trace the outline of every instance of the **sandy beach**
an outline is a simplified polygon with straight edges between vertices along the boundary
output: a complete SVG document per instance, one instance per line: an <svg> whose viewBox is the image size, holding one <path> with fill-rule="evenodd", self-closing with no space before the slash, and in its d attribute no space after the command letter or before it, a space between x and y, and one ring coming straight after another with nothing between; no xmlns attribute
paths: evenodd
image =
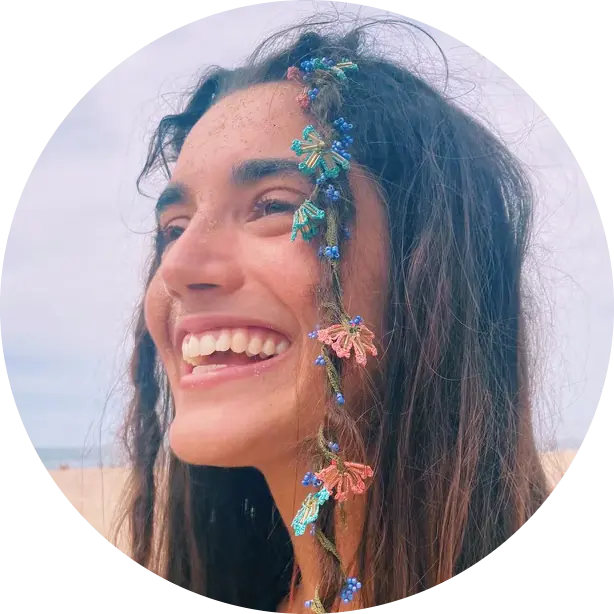
<svg viewBox="0 0 614 614"><path fill-rule="evenodd" d="M52 477L62 492L91 525L104 536L109 538L116 518L117 504L120 498L126 477L126 470L121 468L110 468L70 469L49 471ZM555 486L564 474L575 456L575 450L543 454L544 466L552 485Z"/></svg>

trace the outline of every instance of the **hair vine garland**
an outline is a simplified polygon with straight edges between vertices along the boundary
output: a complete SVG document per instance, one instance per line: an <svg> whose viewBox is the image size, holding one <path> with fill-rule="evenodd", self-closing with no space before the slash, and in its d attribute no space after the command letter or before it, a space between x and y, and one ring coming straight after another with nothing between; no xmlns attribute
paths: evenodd
<svg viewBox="0 0 614 614"><path fill-rule="evenodd" d="M339 243L350 238L349 228L343 224L338 205L343 191L337 182L342 172L349 172L351 156L348 150L354 141L351 135L353 125L341 116L332 122L330 134L320 134L313 125L306 125L300 138L292 141L291 148L302 159L298 165L300 171L315 180L313 192L295 212L290 239L294 242L300 232L303 240L310 242L318 236L321 240L317 255L330 266L336 301L323 304L329 324L325 329L318 326L308 336L322 345L314 365L324 367L332 398L337 405L345 405L340 375L333 361L333 357L355 360L363 368L366 364L368 355L377 356L377 350L373 342L374 336L360 316L350 317L343 307L339 263L342 254ZM338 443L327 439L322 423L317 434L318 466L303 477L302 486L316 488L307 495L291 524L296 536L303 536L307 529L323 549L334 557L342 573L343 581L339 597L343 603L350 603L362 583L355 577L350 577L335 546L316 524L322 505L338 502L344 515L343 504L351 494L360 495L365 493L374 474L370 466L345 460ZM312 104L332 82L348 83L347 72L357 71L359 66L344 57L339 62L323 57L302 61L299 68L291 65L287 71L287 78L303 85L303 90L296 99L304 111L309 111ZM306 601L304 605L317 614L326 614L317 585L313 599Z"/></svg>

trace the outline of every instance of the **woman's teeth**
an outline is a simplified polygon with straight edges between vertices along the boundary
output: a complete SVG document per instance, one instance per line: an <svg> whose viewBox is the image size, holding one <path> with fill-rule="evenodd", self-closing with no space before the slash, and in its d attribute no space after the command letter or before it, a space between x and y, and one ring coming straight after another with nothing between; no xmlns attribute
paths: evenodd
<svg viewBox="0 0 614 614"><path fill-rule="evenodd" d="M282 353L289 347L289 342L280 335L263 330L243 328L223 329L198 335L186 335L182 345L182 352L183 360L205 372L204 369L221 368L227 365L200 365L199 357L210 356L216 352L226 352L230 350L235 354L244 354L249 358L257 356L263 359Z"/></svg>

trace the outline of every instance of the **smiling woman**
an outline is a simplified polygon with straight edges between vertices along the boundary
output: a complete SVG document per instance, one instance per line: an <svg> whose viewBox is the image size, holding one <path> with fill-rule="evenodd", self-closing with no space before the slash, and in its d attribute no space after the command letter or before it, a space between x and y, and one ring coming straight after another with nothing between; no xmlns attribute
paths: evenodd
<svg viewBox="0 0 614 614"><path fill-rule="evenodd" d="M222 601L261 610L329 612L378 605L425 590L468 568L500 545L528 520L548 494L533 438L527 374L527 326L521 292L525 244L531 213L531 189L517 161L497 139L414 73L368 50L368 33L387 20L344 31L340 24L298 26L269 40L239 70L208 70L181 112L161 120L140 179L162 167L169 181L156 206L158 230L136 332L132 369L134 396L127 418L126 439L134 469L126 506L134 559L181 586Z"/></svg>

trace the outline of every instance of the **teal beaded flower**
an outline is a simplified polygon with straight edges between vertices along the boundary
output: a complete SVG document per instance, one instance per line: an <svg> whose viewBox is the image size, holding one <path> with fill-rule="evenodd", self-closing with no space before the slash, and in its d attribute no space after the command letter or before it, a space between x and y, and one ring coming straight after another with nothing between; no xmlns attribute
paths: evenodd
<svg viewBox="0 0 614 614"><path fill-rule="evenodd" d="M307 526L317 520L320 508L330 497L329 491L325 488L322 488L315 493L309 493L297 513L291 524L296 536L300 536L304 534Z"/></svg>
<svg viewBox="0 0 614 614"><path fill-rule="evenodd" d="M343 58L340 62L324 57L322 58L314 58L301 62L301 69L307 73L312 73L316 70L320 70L327 71L331 73L342 81L347 79L345 72L348 71L358 71L358 65L347 59Z"/></svg>
<svg viewBox="0 0 614 614"><path fill-rule="evenodd" d="M295 240L298 232L300 231L304 240L309 241L317 234L319 225L322 224L325 218L325 212L314 205L312 201L307 199L303 203L294 214L291 236L291 241Z"/></svg>
<svg viewBox="0 0 614 614"><path fill-rule="evenodd" d="M341 170L347 171L350 167L350 162L339 153L327 147L326 143L311 124L304 128L302 135L304 140L295 139L292 143L291 148L298 157L307 154L307 157L302 161L298 165L299 170L307 175L313 175L319 167L323 176L327 178L337 178Z"/></svg>
<svg viewBox="0 0 614 614"><path fill-rule="evenodd" d="M358 66L354 63L347 59L343 59L336 64L332 66L328 66L327 69L331 72L338 78L342 81L346 81L347 77L345 73L347 71L358 71Z"/></svg>

